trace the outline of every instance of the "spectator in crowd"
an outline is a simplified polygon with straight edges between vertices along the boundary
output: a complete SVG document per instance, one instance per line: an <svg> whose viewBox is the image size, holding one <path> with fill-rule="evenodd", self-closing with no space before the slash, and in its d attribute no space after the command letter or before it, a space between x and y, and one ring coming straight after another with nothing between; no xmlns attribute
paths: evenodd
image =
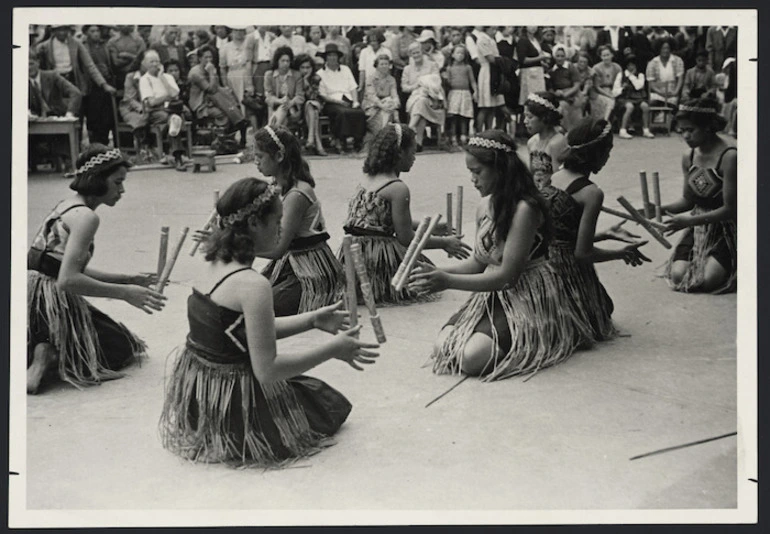
<svg viewBox="0 0 770 534"><path fill-rule="evenodd" d="M325 52L329 44L334 44L337 48L340 59L340 63L345 66L350 65L351 57L351 43L348 38L340 34L341 26L327 26L325 30L326 36L321 42L322 48Z"/></svg>
<svg viewBox="0 0 770 534"><path fill-rule="evenodd" d="M416 41L422 44L422 51L425 56L437 64L439 70L443 69L445 62L445 57L438 48L438 45L434 31L429 29L424 29Z"/></svg>
<svg viewBox="0 0 770 534"><path fill-rule="evenodd" d="M226 128L230 123L224 110L220 109L213 98L219 93L226 94L221 91L221 85L214 60L214 47L205 45L197 50L196 54L199 60L198 64L190 69L188 76L189 86L189 106L198 122L202 124L211 124L216 127ZM233 98L232 103L238 105Z"/></svg>
<svg viewBox="0 0 770 534"><path fill-rule="evenodd" d="M152 159L149 151L146 146L147 138L147 129L149 122L149 118L142 102L139 90L139 84L141 77L144 73L144 51L142 51L132 63L128 72L124 77L124 83L123 96L118 106L122 120L132 128L132 133L139 150L139 160L148 161Z"/></svg>
<svg viewBox="0 0 770 534"><path fill-rule="evenodd" d="M255 30L251 35L249 40L251 45L252 67L252 84L256 93L260 95L264 95L264 78L267 71L271 69L272 55L272 43L276 37L273 33L269 31L267 26L257 26ZM258 111L246 110L255 128L258 124L263 124L266 119L265 111Z"/></svg>
<svg viewBox="0 0 770 534"><path fill-rule="evenodd" d="M309 153L314 153L320 156L326 156L327 154L323 147L322 138L320 130L320 113L323 107L323 104L320 99L320 77L316 72L314 59L306 53L295 58L295 70L299 72L301 84L301 90L304 97L304 118L307 130L307 136L305 150Z"/></svg>
<svg viewBox="0 0 770 534"><path fill-rule="evenodd" d="M398 122L398 109L400 105L396 80L391 74L392 54L384 52L388 49L383 48L374 61L375 70L367 80L364 95L362 107L367 117L367 130L371 137L375 136L381 129L391 122Z"/></svg>
<svg viewBox="0 0 770 534"><path fill-rule="evenodd" d="M158 40L152 38L153 25L137 25L137 36L141 39L146 48Z"/></svg>
<svg viewBox="0 0 770 534"><path fill-rule="evenodd" d="M310 26L309 31L309 40L306 44L306 54L312 58L316 57L317 53L323 52L323 49L321 43L323 36L322 30L320 26Z"/></svg>
<svg viewBox="0 0 770 534"><path fill-rule="evenodd" d="M613 59L618 64L623 61L626 48L633 48L633 36L629 28L620 26L605 26L602 30L597 33L596 43L597 47L608 46L612 49Z"/></svg>
<svg viewBox="0 0 770 534"><path fill-rule="evenodd" d="M221 54L223 48L230 40L230 35L231 31L230 27L222 25L212 26L212 33L214 36L214 43L216 47L220 54Z"/></svg>
<svg viewBox="0 0 770 534"><path fill-rule="evenodd" d="M351 45L355 45L357 43L363 43L366 33L361 27L357 26L348 26L343 28L342 34L349 39Z"/></svg>
<svg viewBox="0 0 770 534"><path fill-rule="evenodd" d="M295 35L293 26L280 26L280 34L272 41L271 48L271 53L274 55L278 48L287 47L291 48L294 55L295 56L306 53L306 39L301 35Z"/></svg>
<svg viewBox="0 0 770 534"><path fill-rule="evenodd" d="M737 133L737 68L735 58L727 58L720 73L716 75L715 80L717 87L717 98L722 107L721 111L721 115L726 119L727 123L723 131L729 135L736 137Z"/></svg>
<svg viewBox="0 0 770 534"><path fill-rule="evenodd" d="M304 94L302 90L302 81L299 73L291 68L294 62L294 55L291 48L287 46L282 46L275 50L272 63L272 70L267 72L265 76L265 96L268 107L268 123L274 128L290 125L296 128L303 120Z"/></svg>
<svg viewBox="0 0 770 534"><path fill-rule="evenodd" d="M550 70L550 89L559 100L559 111L563 118L561 124L567 132L582 119L586 100L579 98L582 82L577 67L568 61L564 45L559 44L554 47L553 52L554 65Z"/></svg>
<svg viewBox="0 0 770 534"><path fill-rule="evenodd" d="M582 50L578 52L575 65L577 74L580 81L580 89L575 98L574 106L582 111L583 118L589 109L591 101L594 96L593 89L593 70L590 65L590 57L588 53Z"/></svg>
<svg viewBox="0 0 770 534"><path fill-rule="evenodd" d="M653 48L644 27L636 26L631 26L631 45L628 50L624 50L624 54L628 53L632 53L636 58L638 70L641 72L646 72L647 65L654 56Z"/></svg>
<svg viewBox="0 0 770 534"><path fill-rule="evenodd" d="M698 33L699 27L691 26L681 26L673 37L673 48L672 53L682 59L686 70L695 66L696 60L696 54L701 51L705 52L705 35L702 43L698 42Z"/></svg>
<svg viewBox="0 0 770 534"><path fill-rule="evenodd" d="M210 45L212 37L210 33L203 29L199 29L194 32L192 40L193 50L198 49L205 45ZM216 51L215 45L212 49Z"/></svg>
<svg viewBox="0 0 770 534"><path fill-rule="evenodd" d="M458 44L455 48L442 75L447 82L449 89L447 100L447 121L446 128L453 147L458 147L458 142L464 146L468 140L469 124L474 116L474 102L478 97L478 89L475 77L471 68L467 51L464 45Z"/></svg>
<svg viewBox="0 0 770 534"><path fill-rule="evenodd" d="M164 72L168 74L173 78L180 90L178 97L169 104L168 109L170 112L179 114L185 120L192 120L192 115L188 107L189 95L189 85L186 79L183 79L181 66L178 61L171 59L163 64Z"/></svg>
<svg viewBox="0 0 770 534"><path fill-rule="evenodd" d="M349 137L353 137L354 149L358 152L362 147L363 140L366 130L366 116L358 103L357 86L349 67L339 64L345 53L333 42L329 42L325 47L324 53L325 65L318 73L321 79L319 90L320 96L324 104L323 113L330 118L331 128L334 139L334 147L339 152L344 151L346 147L345 143ZM335 38L341 37L338 33Z"/></svg>
<svg viewBox="0 0 770 534"><path fill-rule="evenodd" d="M450 63L450 59L456 46L463 44L464 37L463 33L461 29L456 27L452 27L449 31L449 36L448 43L441 48L441 52L445 55L445 65L448 65ZM469 56L467 60L470 60Z"/></svg>
<svg viewBox="0 0 770 534"><path fill-rule="evenodd" d="M158 52L161 61L164 65L170 60L178 61L181 72L181 78L186 78L189 67L187 63L185 47L177 42L180 34L178 25L169 25L164 28L160 41L153 44L150 48Z"/></svg>
<svg viewBox="0 0 770 534"><path fill-rule="evenodd" d="M621 121L619 136L624 139L631 139L629 124L635 109L640 109L642 114L643 136L647 138L653 138L654 136L649 129L650 115L645 79L645 75L638 71L635 55L628 55L625 60L626 65L624 71L617 75L613 88L613 94L624 111Z"/></svg>
<svg viewBox="0 0 770 534"><path fill-rule="evenodd" d="M482 33L476 35L477 60L480 66L477 81L478 90L477 95L478 114L476 120L476 131L480 132L492 128L495 115L505 103L503 94L493 93L492 69L496 59L500 54L493 36L496 30L495 26L485 26Z"/></svg>
<svg viewBox="0 0 770 534"><path fill-rule="evenodd" d="M556 31L554 27L550 26L548 27L544 27L541 31L541 40L540 44L543 52L549 55L546 59L550 59L552 54L552 50L556 43L555 38Z"/></svg>
<svg viewBox="0 0 770 534"><path fill-rule="evenodd" d="M716 86L715 79L716 74L708 63L708 53L704 50L697 53L695 66L687 70L685 74L682 90L682 99L687 100L693 98L699 98L705 95L706 92L714 91Z"/></svg>
<svg viewBox="0 0 770 534"><path fill-rule="evenodd" d="M85 99L95 86L107 93L115 95L116 89L106 81L97 67L84 44L76 40L70 35L72 27L65 25L52 26L52 37L38 45L37 52L42 70L54 70L68 81L77 87ZM82 110L77 114L82 116Z"/></svg>
<svg viewBox="0 0 770 534"><path fill-rule="evenodd" d="M149 50L144 54L143 65L145 72L139 80L139 91L141 100L147 113L149 125L163 125L163 133L170 145L170 151L175 161L177 171L186 171L186 167L182 159L182 155L184 151L179 135L183 122L182 118L178 114L170 113L167 109L168 104L179 97L180 90L173 77L163 71L158 53L153 50Z"/></svg>
<svg viewBox="0 0 770 534"><path fill-rule="evenodd" d="M659 54L649 62L646 71L650 97L650 104L655 105L668 105L676 107L679 101L679 95L684 82L684 65L682 59L671 53L672 45L670 39L659 40Z"/></svg>
<svg viewBox="0 0 770 534"><path fill-rule="evenodd" d="M375 61L378 56L383 54L392 59L393 55L391 50L382 46L385 41L384 33L380 30L371 30L367 37L368 46L362 49L358 61L359 80L358 85L362 97L366 90L368 80L372 78L376 72Z"/></svg>
<svg viewBox="0 0 770 534"><path fill-rule="evenodd" d="M409 47L410 63L405 67L401 82L402 91L409 95L406 105L406 110L409 115L409 127L415 131L418 152L422 151L424 134L427 123L436 124L441 130L445 121L445 97L437 64L423 54L422 47L419 42L413 42Z"/></svg>
<svg viewBox="0 0 770 534"><path fill-rule="evenodd" d="M725 60L730 57L737 58L737 28L733 26L714 26L708 28L706 36L706 42L705 47L709 55L709 64L715 72L721 71Z"/></svg>
<svg viewBox="0 0 770 534"><path fill-rule="evenodd" d="M496 33L495 38L500 56L512 59L515 59L516 43L516 39L514 33L514 27L509 25L508 27L504 27Z"/></svg>
<svg viewBox="0 0 770 534"><path fill-rule="evenodd" d="M542 64L543 60L549 57L543 50L539 42L537 26L527 26L521 28L521 33L517 42L517 58L520 70L519 78L520 84L519 105L523 107L530 92L539 92L545 90L545 81L544 72Z"/></svg>
<svg viewBox="0 0 770 534"><path fill-rule="evenodd" d="M78 115L81 105L82 94L78 88L56 72L52 70L41 70L39 60L36 54L30 52L29 59L29 107L28 111L30 119L44 118L50 116L64 116L68 118L74 118Z"/></svg>
<svg viewBox="0 0 770 534"><path fill-rule="evenodd" d="M245 110L242 103L245 95L254 93L252 78L251 54L250 45L246 40L246 26L230 26L231 40L220 49L220 68L225 84L233 93L236 99L241 105L241 110L245 115ZM241 134L241 144L245 144L245 129Z"/></svg>
<svg viewBox="0 0 770 534"><path fill-rule="evenodd" d="M659 50L661 42L673 38L666 28L654 26L644 31L648 31L647 35L653 51Z"/></svg>
<svg viewBox="0 0 770 534"><path fill-rule="evenodd" d="M109 132L114 128L113 117L112 96L99 85L92 85L89 92L84 98L83 107L90 143L98 143L107 145L109 141ZM102 38L102 27L97 25L83 25L82 30L86 38L84 45L99 72L107 84L113 87L116 82L111 65L109 54Z"/></svg>
<svg viewBox="0 0 770 534"><path fill-rule="evenodd" d="M615 106L615 97L612 92L615 80L623 70L618 64L613 61L613 53L609 46L603 44L598 50L601 61L593 66L593 89L594 95L591 102L591 115L596 120L602 119L609 122Z"/></svg>
<svg viewBox="0 0 770 534"><path fill-rule="evenodd" d="M134 26L128 25L118 25L119 35L111 40L107 44L107 49L110 55L111 63L115 72L116 83L118 87L123 85L126 74L130 71L134 71L136 66L135 62L139 56L146 50L146 46L143 40L134 34Z"/></svg>

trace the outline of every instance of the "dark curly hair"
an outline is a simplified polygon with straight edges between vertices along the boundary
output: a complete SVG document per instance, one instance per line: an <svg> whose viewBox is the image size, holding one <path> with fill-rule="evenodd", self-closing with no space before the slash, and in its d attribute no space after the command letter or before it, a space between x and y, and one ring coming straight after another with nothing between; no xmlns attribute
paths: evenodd
<svg viewBox="0 0 770 534"><path fill-rule="evenodd" d="M285 55L287 55L289 58L290 69L294 62L294 55L293 51L290 47L286 46L281 46L274 52L271 64L272 71L278 70L279 59Z"/></svg>
<svg viewBox="0 0 770 534"><path fill-rule="evenodd" d="M226 263L234 261L241 263L250 263L254 261L256 254L254 241L249 229L249 224L255 220L263 221L276 210L281 200L277 195L272 202L266 203L259 207L252 216L231 225L218 225L204 243L206 261L220 260ZM256 198L266 191L269 184L265 181L252 177L248 177L235 182L226 190L217 203L216 208L219 217L226 217L249 205Z"/></svg>
<svg viewBox="0 0 770 534"><path fill-rule="evenodd" d="M399 165L404 151L416 146L415 132L405 124L400 124L401 128L401 143L397 145L397 133L395 124L388 124L375 135L371 143L363 168L364 173L370 176L374 176L378 174L397 172L400 170Z"/></svg>
<svg viewBox="0 0 770 534"><path fill-rule="evenodd" d="M276 155L283 150L283 159L279 163L279 167L289 182L289 189L295 186L298 181L304 181L314 188L315 182L310 171L308 163L302 156L300 144L296 137L290 132L283 128L271 128L283 145L283 149L279 147L266 128L259 129L255 135L255 145L261 151Z"/></svg>
<svg viewBox="0 0 770 534"><path fill-rule="evenodd" d="M598 172L606 161L606 157L613 146L613 137L611 132L599 141L590 143L599 137L608 124L604 119L598 120L588 117L583 119L573 128L568 132L567 137L568 146L563 157L563 166L569 170L586 174ZM572 146L587 145L579 148L571 148Z"/></svg>
<svg viewBox="0 0 770 534"><path fill-rule="evenodd" d="M723 116L719 114L720 108L720 104L712 94L708 93L705 95L690 99L682 103L683 106L697 108L704 108L713 109L716 113L707 113L687 111L680 109L675 118L688 120L699 128L709 129L713 132L718 132L724 129L727 124L727 120Z"/></svg>
<svg viewBox="0 0 770 534"><path fill-rule="evenodd" d="M551 222L548 204L539 192L529 169L516 153L516 144L513 138L501 130L492 129L482 132L474 136L494 141L508 146L513 150L509 152L492 148L486 148L470 144L466 145L465 151L484 165L494 168L500 177L493 186L492 197L492 208L494 217L493 226L496 240L501 242L506 240L518 202L523 200L540 211L544 218L543 233L546 240L550 239L551 231Z"/></svg>
<svg viewBox="0 0 770 534"><path fill-rule="evenodd" d="M313 60L310 55L304 53L298 55L295 57L291 68L292 68L298 72L302 64L309 62L315 72L315 64Z"/></svg>
<svg viewBox="0 0 770 534"><path fill-rule="evenodd" d="M106 194L108 189L107 180L119 166L130 167L130 163L121 158L99 166L99 167L80 174L76 175L68 187L84 196L100 196ZM92 143L78 156L75 167L79 169L90 159L94 156L105 153L112 149L100 143Z"/></svg>
<svg viewBox="0 0 770 534"><path fill-rule="evenodd" d="M528 98L525 104L530 113L539 119L545 124L552 127L556 127L561 123L562 115L558 110L560 103L558 99L553 93L546 91L535 92L534 94L546 100L554 106L555 110L550 109L543 105L533 101Z"/></svg>
<svg viewBox="0 0 770 534"><path fill-rule="evenodd" d="M664 38L657 39L654 43L654 54L659 55L664 44L668 44L670 49L671 54L674 55L674 51L676 47L676 41L671 37L662 37Z"/></svg>

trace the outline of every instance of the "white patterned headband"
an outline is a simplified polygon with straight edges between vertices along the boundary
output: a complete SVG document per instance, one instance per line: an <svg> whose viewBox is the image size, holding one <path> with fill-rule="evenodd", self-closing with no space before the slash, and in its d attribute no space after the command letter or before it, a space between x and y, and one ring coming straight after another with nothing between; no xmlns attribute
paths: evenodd
<svg viewBox="0 0 770 534"><path fill-rule="evenodd" d="M533 93L527 97L527 101L540 105L552 111L558 112L558 109L550 102L544 98L538 95Z"/></svg>
<svg viewBox="0 0 770 534"><path fill-rule="evenodd" d="M578 145L568 145L568 149L580 149L597 143L611 133L611 124L608 123L597 137L585 143Z"/></svg>
<svg viewBox="0 0 770 534"><path fill-rule="evenodd" d="M97 154L89 158L81 167L77 168L74 172L66 174L65 176L70 177L81 175L89 171L95 167L103 165L105 163L113 161L113 160L124 161L123 156L120 150L115 148L105 152Z"/></svg>
<svg viewBox="0 0 770 534"><path fill-rule="evenodd" d="M480 137L471 137L468 141L468 146L476 146L489 149L500 150L507 152L513 152L513 148L506 144L496 141Z"/></svg>
<svg viewBox="0 0 770 534"><path fill-rule="evenodd" d="M683 105L679 105L679 111L686 112L700 113L707 114L717 114L717 112L714 108L702 107Z"/></svg>
<svg viewBox="0 0 770 534"><path fill-rule="evenodd" d="M249 204L235 212L227 216L219 218L219 226L223 228L228 226L232 226L237 223L246 220L259 210L264 205L272 201L279 191L278 186L271 184Z"/></svg>
<svg viewBox="0 0 770 534"><path fill-rule="evenodd" d="M402 128L400 123L394 123L394 128L396 133L397 141L397 147L401 147L402 137Z"/></svg>
<svg viewBox="0 0 770 534"><path fill-rule="evenodd" d="M285 152L285 147L278 137L276 132L272 129L272 127L268 125L269 126L265 126L265 129L282 152Z"/></svg>

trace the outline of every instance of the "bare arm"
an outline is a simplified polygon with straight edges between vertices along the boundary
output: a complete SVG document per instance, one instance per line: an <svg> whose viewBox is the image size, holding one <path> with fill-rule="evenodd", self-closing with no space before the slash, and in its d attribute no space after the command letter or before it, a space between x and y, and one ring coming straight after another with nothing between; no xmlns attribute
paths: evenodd
<svg viewBox="0 0 770 534"><path fill-rule="evenodd" d="M303 216L311 204L304 195L295 191L287 194L283 201L283 212L281 220L281 232L279 241L273 250L263 253L258 253L259 257L271 259L277 259L283 256L288 249L291 242L299 231Z"/></svg>

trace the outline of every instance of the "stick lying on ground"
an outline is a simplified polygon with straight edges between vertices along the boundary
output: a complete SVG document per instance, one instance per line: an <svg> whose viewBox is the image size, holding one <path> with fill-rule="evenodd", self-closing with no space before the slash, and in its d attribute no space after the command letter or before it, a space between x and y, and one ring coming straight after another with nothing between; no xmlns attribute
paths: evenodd
<svg viewBox="0 0 770 534"><path fill-rule="evenodd" d="M161 226L160 244L159 253L157 267L157 279L160 280L167 260L168 250L169 226Z"/></svg>
<svg viewBox="0 0 770 534"><path fill-rule="evenodd" d="M397 291L401 291L408 281L409 276L417 261L420 255L424 249L441 217L440 213L434 216L429 222L427 229L414 250L413 254L405 256L402 265L406 264L401 278L397 280L395 284L392 281L392 284ZM412 248L412 244L410 243L410 249ZM399 266L399 271L401 270L401 266Z"/></svg>
<svg viewBox="0 0 770 534"><path fill-rule="evenodd" d="M617 200L639 224L643 226L650 234L666 248L669 249L673 246L654 228L649 220L641 216L623 196L619 196Z"/></svg>
<svg viewBox="0 0 770 534"><path fill-rule="evenodd" d="M619 211L611 208L606 207L602 207L601 211L624 219L636 222L638 221L630 215L624 212ZM666 227L662 224L658 223L654 221L648 221L653 227L660 231L665 231Z"/></svg>
<svg viewBox="0 0 770 534"><path fill-rule="evenodd" d="M354 260L351 249L352 239L350 236L345 236L342 243L343 249L343 254L345 262L346 286L346 307L350 315L350 328L357 326L358 322L357 308L356 275Z"/></svg>
<svg viewBox="0 0 770 534"><path fill-rule="evenodd" d="M466 375L442 394L435 398L425 405L425 409L431 405L439 400L445 396L460 385L460 384L470 377Z"/></svg>
<svg viewBox="0 0 770 534"><path fill-rule="evenodd" d="M714 437L704 439L658 450L629 458L630 460L634 460L676 450L714 441L737 435L737 431Z"/></svg>
<svg viewBox="0 0 770 534"><path fill-rule="evenodd" d="M396 273L392 279L391 284L394 288L398 288L398 284L404 276L408 261L413 255L418 246L420 241L425 234L431 221L431 216L425 216L418 226L406 252L405 256L398 268Z"/></svg>
<svg viewBox="0 0 770 534"><path fill-rule="evenodd" d="M169 260L166 264L162 275L157 284L156 291L162 293L165 286L167 284L176 261L179 255L185 239L189 231L189 227L184 227L180 235L179 241L176 244Z"/></svg>
<svg viewBox="0 0 770 534"><path fill-rule="evenodd" d="M205 231L209 231L216 221L218 214L216 207L218 203L219 199L219 190L214 190L214 209L207 220L202 229ZM195 255L200 244L200 241L195 242L190 252L191 257Z"/></svg>
<svg viewBox="0 0 770 534"><path fill-rule="evenodd" d="M375 305L373 293L365 266L362 252L359 243L353 243L350 248L364 300L369 312L371 322L377 341L381 344L386 342L386 338L382 324Z"/></svg>

